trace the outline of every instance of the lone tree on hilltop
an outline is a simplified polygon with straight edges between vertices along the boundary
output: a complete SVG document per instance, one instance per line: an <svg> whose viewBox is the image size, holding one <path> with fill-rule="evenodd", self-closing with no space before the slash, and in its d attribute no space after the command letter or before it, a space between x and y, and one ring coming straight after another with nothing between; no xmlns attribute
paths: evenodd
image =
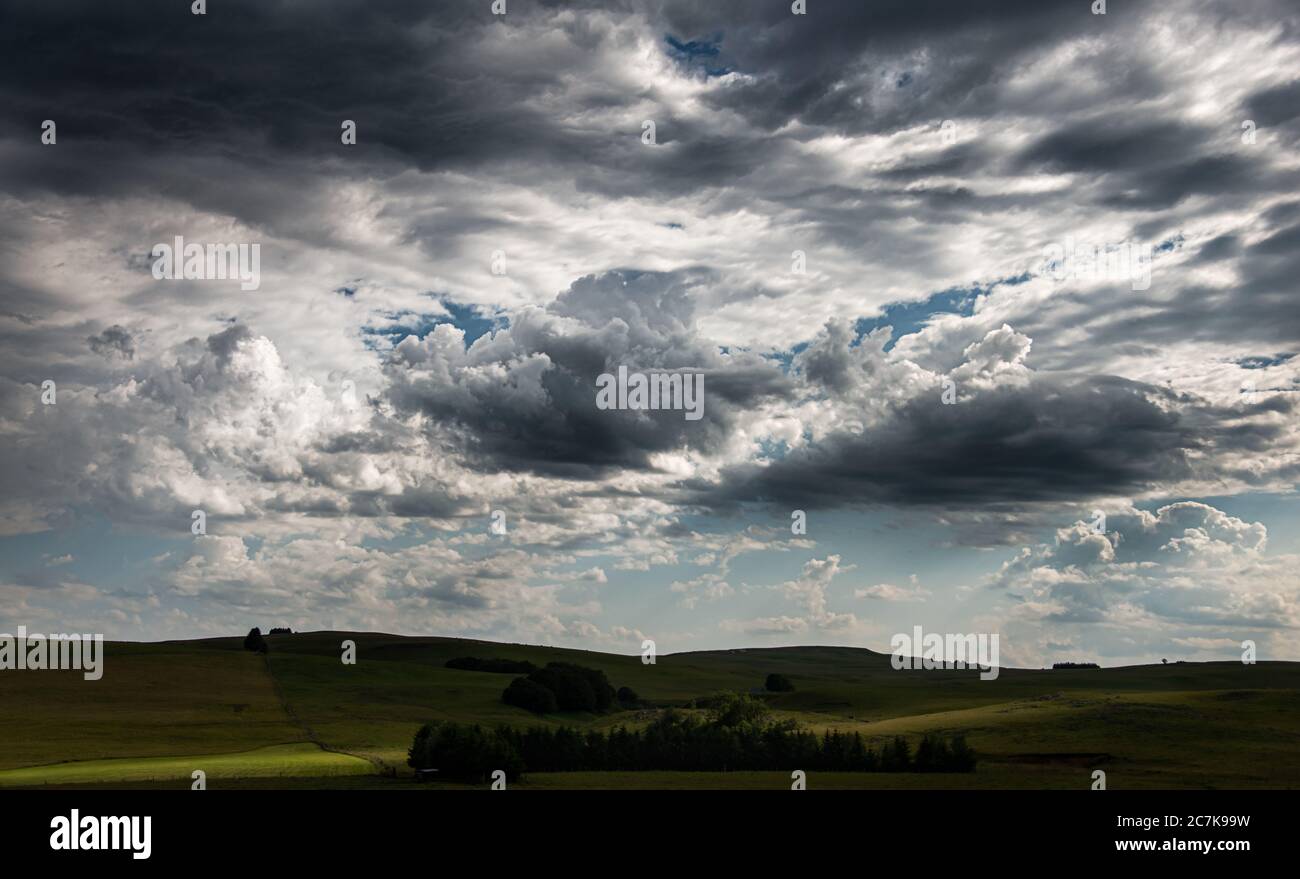
<svg viewBox="0 0 1300 879"><path fill-rule="evenodd" d="M259 627L255 627L250 630L243 643L244 649L255 652L265 654L268 648Z"/></svg>

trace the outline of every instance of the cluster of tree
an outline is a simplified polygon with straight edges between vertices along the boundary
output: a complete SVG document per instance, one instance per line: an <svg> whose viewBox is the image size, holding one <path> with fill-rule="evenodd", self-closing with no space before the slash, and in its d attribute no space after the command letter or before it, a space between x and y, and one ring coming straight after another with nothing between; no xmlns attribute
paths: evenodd
<svg viewBox="0 0 1300 879"><path fill-rule="evenodd" d="M513 680L502 693L502 699L504 703L539 714L551 713L559 710L558 701L554 692L545 686L528 678L521 677Z"/></svg>
<svg viewBox="0 0 1300 879"><path fill-rule="evenodd" d="M243 645L244 649L254 652L261 653L266 653L268 649L267 644L259 628L254 626L250 631L244 640Z"/></svg>
<svg viewBox="0 0 1300 879"><path fill-rule="evenodd" d="M603 671L561 662L552 662L543 668L534 671L524 678L516 678L502 693L503 702L540 714L550 713L558 710L598 712L608 710L614 703L618 695Z"/></svg>
<svg viewBox="0 0 1300 879"><path fill-rule="evenodd" d="M437 769L439 778L472 782L485 782L495 770L504 770L508 781L518 779L524 768L518 749L499 730L486 729L476 724L435 723L423 725L417 733L408 752L408 764L416 770Z"/></svg>
<svg viewBox="0 0 1300 879"><path fill-rule="evenodd" d="M768 675L765 684L765 689L770 692L792 692L796 689L789 678L782 674L773 673Z"/></svg>
<svg viewBox="0 0 1300 879"><path fill-rule="evenodd" d="M440 776L483 778L494 769L540 771L626 771L671 770L685 771L788 770L795 768L824 771L893 772L973 772L977 757L961 735L948 739L927 734L913 753L906 739L898 737L878 751L868 747L860 734L828 731L820 737L790 721L772 722L760 700L732 696L705 718L668 709L643 729L581 730L569 727L516 729L508 726L493 730L450 724L422 727L411 748L409 762L415 769L438 768Z"/></svg>
<svg viewBox="0 0 1300 879"><path fill-rule="evenodd" d="M1070 662L1059 662L1053 664L1052 669L1098 669L1101 667L1096 663L1086 662L1082 663Z"/></svg>
<svg viewBox="0 0 1300 879"><path fill-rule="evenodd" d="M460 657L451 659L445 663L444 667L461 670L498 673L529 674L537 671L537 666L530 662L496 658L486 659L481 659L474 657Z"/></svg>
<svg viewBox="0 0 1300 879"><path fill-rule="evenodd" d="M292 629L287 627L277 627L270 629L269 634L272 635L288 634L292 634Z"/></svg>

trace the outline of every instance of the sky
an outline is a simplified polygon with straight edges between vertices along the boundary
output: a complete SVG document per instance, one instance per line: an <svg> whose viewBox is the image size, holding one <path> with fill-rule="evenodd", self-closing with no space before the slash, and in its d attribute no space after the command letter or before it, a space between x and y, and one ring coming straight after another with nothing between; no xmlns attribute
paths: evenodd
<svg viewBox="0 0 1300 879"><path fill-rule="evenodd" d="M0 627L145 640L241 634L254 625L456 636L630 653L810 644L888 649L894 632L997 633L1007 666L1238 659L1248 638L1262 659L1300 659L1300 426L1300 157L1300 16L1290 2L1113 2L1099 15L1090 0L831 2L642 2L466 2L213 1L197 16L185 2L66 2L9 10L0 60ZM704 375L703 416L597 407L597 376L619 370ZM155 244L186 241L259 248L259 281L157 278Z"/></svg>

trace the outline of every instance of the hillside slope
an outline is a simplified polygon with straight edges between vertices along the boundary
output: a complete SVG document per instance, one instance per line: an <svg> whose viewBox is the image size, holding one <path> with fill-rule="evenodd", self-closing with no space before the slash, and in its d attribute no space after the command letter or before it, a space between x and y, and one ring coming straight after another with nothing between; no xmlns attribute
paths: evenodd
<svg viewBox="0 0 1300 879"><path fill-rule="evenodd" d="M652 666L635 656L438 637L407 637L370 633L318 632L269 636L269 662L242 650L242 638L109 646L104 680L85 684L76 673L41 672L0 675L0 698L9 710L0 719L0 769L77 760L223 754L316 741L332 749L399 770L415 728L431 719L522 725L537 723L602 726L644 722L648 712L535 716L501 703L499 694L515 675L446 669L446 660L461 656L571 662L602 669L615 686L629 686L652 705L676 705L720 691L750 691L775 671L793 679L796 691L767 696L776 713L816 729L857 730L875 741L933 731L964 732L983 757L978 774L949 782L962 786L1087 787L1091 768L1105 768L1114 787L1300 787L1300 664L1231 662L1062 671L1004 669L996 681L980 681L977 671L895 671L887 655L856 648L800 647L702 652L660 656ZM318 766L249 768L249 774L359 772L324 756ZM339 661L343 640L357 642L357 664ZM893 778L893 785L933 786L929 780ZM538 780L539 787L578 782L576 778ZM862 779L862 786L889 787L889 778Z"/></svg>

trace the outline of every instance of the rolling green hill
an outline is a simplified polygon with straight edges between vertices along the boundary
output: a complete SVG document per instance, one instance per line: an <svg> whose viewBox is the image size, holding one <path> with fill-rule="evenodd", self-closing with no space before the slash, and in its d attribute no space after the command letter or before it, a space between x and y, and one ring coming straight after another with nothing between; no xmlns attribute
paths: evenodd
<svg viewBox="0 0 1300 879"><path fill-rule="evenodd" d="M534 716L500 702L500 692L515 675L446 669L445 661L458 656L528 660L538 665L557 660L601 668L615 686L630 686L650 705L677 705L721 691L750 691L774 671L792 678L796 691L766 696L775 712L816 729L857 730L877 743L895 735L963 732L982 757L973 775L822 774L809 782L814 787L1058 787L1088 789L1093 768L1105 769L1109 788L1300 788L1300 663L1199 663L1092 670L1003 670L997 681L981 681L975 671L895 671L887 655L857 648L801 647L703 652L660 656L653 666L634 656L436 637L416 638L368 633L319 632L270 636L267 658L243 651L241 638L107 646L104 679L85 683L78 672L5 672L0 681L0 786L95 783L116 786L188 786L192 769L207 771L211 786L409 787L403 760L415 728L432 719L523 725L537 723L603 726L643 723L654 711ZM572 773L529 776L520 787L784 787L788 773ZM343 665L339 647L346 638L357 643L357 665Z"/></svg>

